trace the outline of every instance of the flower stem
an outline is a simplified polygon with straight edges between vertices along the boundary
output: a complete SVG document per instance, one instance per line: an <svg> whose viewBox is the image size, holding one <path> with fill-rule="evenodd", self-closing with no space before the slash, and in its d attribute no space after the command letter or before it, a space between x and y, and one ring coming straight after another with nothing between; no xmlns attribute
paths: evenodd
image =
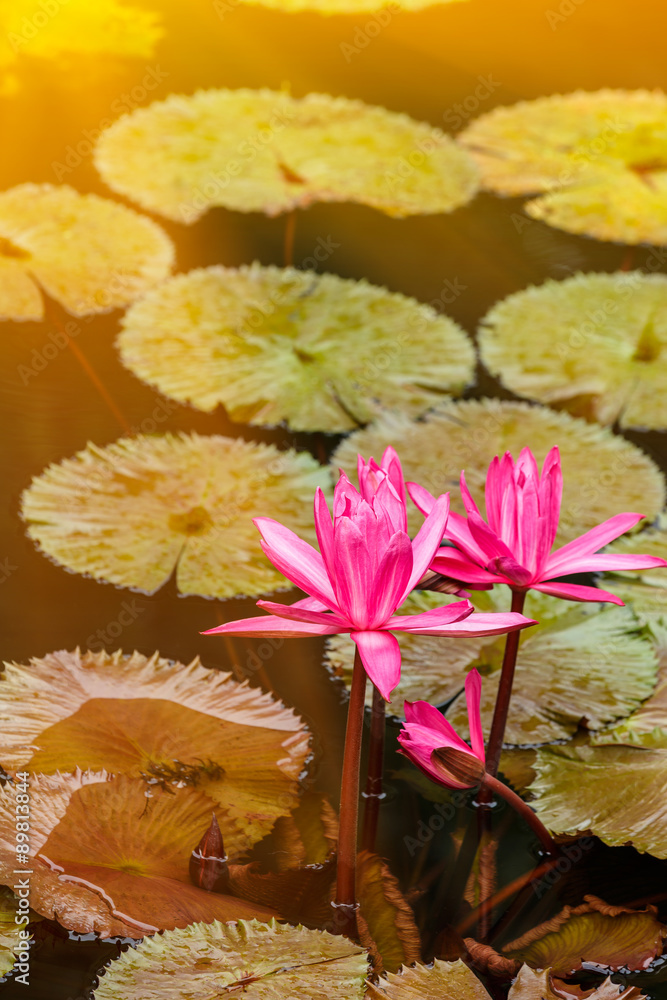
<svg viewBox="0 0 667 1000"><path fill-rule="evenodd" d="M486 788L493 794L501 796L527 823L539 839L545 852L550 856L555 856L558 852L556 845L548 832L533 810L514 792L506 785L487 772L483 779L482 788Z"/></svg>
<svg viewBox="0 0 667 1000"><path fill-rule="evenodd" d="M497 773L501 754L509 708L520 638L520 629L507 634L498 693L489 737L486 750L486 763L487 773L494 778ZM522 613L525 601L526 591L512 589L511 612Z"/></svg>
<svg viewBox="0 0 667 1000"><path fill-rule="evenodd" d="M385 797L383 790L383 774L385 731L385 700L374 685L370 732L370 741L367 778L365 790L363 794L365 801L362 838L362 848L370 852L374 852L378 825L380 803Z"/></svg>
<svg viewBox="0 0 667 1000"><path fill-rule="evenodd" d="M358 649L356 649L348 711L341 785L339 838L338 843L337 877L335 906L336 930L354 939L357 934L356 912L358 907L356 896L356 871L360 765L364 715L366 675Z"/></svg>

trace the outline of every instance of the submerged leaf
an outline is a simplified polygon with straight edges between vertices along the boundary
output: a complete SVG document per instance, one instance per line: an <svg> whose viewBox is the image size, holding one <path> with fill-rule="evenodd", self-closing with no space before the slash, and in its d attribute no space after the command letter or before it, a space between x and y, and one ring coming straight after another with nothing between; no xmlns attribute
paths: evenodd
<svg viewBox="0 0 667 1000"><path fill-rule="evenodd" d="M418 422L389 414L369 427L349 436L339 447L331 460L333 470L341 466L349 475L355 474L357 453L379 456L390 443L400 455L406 479L418 482L436 495L450 490L452 510L465 514L458 487L462 468L472 495L482 502L488 466L494 456L511 450L515 458L524 446L530 447L540 465L553 445L559 445L564 482L563 497L557 545L563 544L621 511L642 511L650 522L664 506L665 482L656 465L639 448L608 430L561 413L524 403L487 399L443 403ZM410 514L410 531L415 534L424 519L413 508Z"/></svg>
<svg viewBox="0 0 667 1000"><path fill-rule="evenodd" d="M477 191L477 173L471 157L440 130L400 114L352 100L313 93L297 99L284 92L242 89L200 91L191 96L175 95L124 116L101 135L95 155L96 165L107 185L150 210L179 222L192 223L214 205L238 211L260 211L273 215L320 201L357 201L396 216L449 212L470 200Z"/></svg>
<svg viewBox="0 0 667 1000"><path fill-rule="evenodd" d="M656 917L657 909L650 906L640 911L610 905L593 896L586 896L583 904L574 908L566 906L559 914L503 947L504 954L540 969L550 969L555 976L568 976L581 969L584 962L594 963L612 970L623 967L633 970L644 969L661 952L667 929Z"/></svg>
<svg viewBox="0 0 667 1000"><path fill-rule="evenodd" d="M590 831L611 847L631 844L638 852L646 852L659 858L667 858L667 745L655 747L619 745L545 747L537 751L534 767L537 776L528 790L535 796L531 804L546 827L554 833L572 835Z"/></svg>
<svg viewBox="0 0 667 1000"><path fill-rule="evenodd" d="M518 395L566 409L572 413L605 424L619 423L622 428L633 427L660 429L667 427L667 276L636 273L580 274L563 281L547 281L542 286L525 289L496 304L482 321L479 340L482 359L488 370Z"/></svg>
<svg viewBox="0 0 667 1000"><path fill-rule="evenodd" d="M138 947L127 951L107 968L94 995L97 1000L145 1000L149 995L169 1000L187 996L191 1000L206 1000L240 992L250 1000L269 1000L292 997L301 1000L361 1000L368 966L363 949L343 937L299 927L240 920L237 924L202 923L144 940Z"/></svg>
<svg viewBox="0 0 667 1000"><path fill-rule="evenodd" d="M525 613L540 623L521 634L512 707L506 730L506 742L517 746L572 737L581 723L593 731L614 720L629 715L653 691L657 669L657 659L648 639L637 634L639 625L629 608L608 607L602 610L595 604L572 604L531 590L527 596ZM401 681L395 693L394 712L401 713L404 700L426 700L438 706L456 698L446 715L464 737L468 731L467 709L462 689L466 671L476 667L483 677L481 709L483 729L488 735L496 699L506 636L454 639L412 634L398 634L402 655ZM352 643L347 636L332 636L328 641L328 659L350 685L353 660ZM510 589L500 585L490 592L472 593L470 597L476 609L485 612L506 611L510 605ZM412 614L447 603L443 596L417 592L409 597L400 613Z"/></svg>
<svg viewBox="0 0 667 1000"><path fill-rule="evenodd" d="M162 229L151 220L124 206L93 194L82 195L67 186L24 184L0 194L0 319L41 320L45 314L39 287L77 317L102 312L127 305L168 276L174 260L173 245Z"/></svg>
<svg viewBox="0 0 667 1000"><path fill-rule="evenodd" d="M184 594L224 597L246 594L254 595L285 588L287 582L264 555L252 517L261 515L275 518L309 541L316 542L312 517L312 497L317 486L327 487L327 474L309 454L278 450L275 446L216 436L192 434L126 437L102 449L92 444L72 458L49 466L22 495L22 516L29 526L28 534L48 556L67 568L112 583L152 593L166 583L175 571L178 589Z"/></svg>
<svg viewBox="0 0 667 1000"><path fill-rule="evenodd" d="M313 792L309 792L303 795L299 803L289 816L279 817L272 832L272 839L276 848L274 856L275 866L281 871L307 865L320 865L325 863L337 846L338 834L338 816L325 795Z"/></svg>
<svg viewBox="0 0 667 1000"><path fill-rule="evenodd" d="M528 214L565 231L632 244L645 242L659 245L667 242L667 98L661 91L604 90L551 96L497 108L473 121L458 139L471 152L480 168L484 186L497 193L515 195L545 194L527 205Z"/></svg>
<svg viewBox="0 0 667 1000"><path fill-rule="evenodd" d="M76 772L71 775L33 776L30 781L30 818L31 905L41 915L57 920L68 929L84 933L95 931L106 937L118 934L136 937L200 920L264 919L277 915L274 911L233 897L205 891L190 882L189 861L192 847L208 824L216 804L199 790L189 787L155 791L148 799L144 781L124 776L110 778L105 772ZM3 862L15 846L15 790L10 784L0 791L0 850ZM2 879L13 878L11 870L3 866Z"/></svg>
<svg viewBox="0 0 667 1000"><path fill-rule="evenodd" d="M309 751L309 736L301 719L266 692L232 680L229 674L205 669L197 659L187 666L154 655L78 652L60 651L32 661L29 666L7 664L0 685L0 718L3 730L0 760L8 769L22 768L47 774L72 771L78 767L146 778L155 785L193 784L223 809L220 818L226 848L233 857L245 851L269 831L278 817L287 815L298 800L298 779ZM189 846L188 857L210 820L210 812L206 824Z"/></svg>
<svg viewBox="0 0 667 1000"><path fill-rule="evenodd" d="M284 421L294 430L346 431L368 422L386 408L417 416L436 403L445 392L459 393L474 376L474 349L467 335L451 320L415 300L360 281L288 268L263 267L257 263L237 269L218 267L197 270L168 281L127 312L118 343L124 365L169 396L209 412L222 403L234 420L270 426Z"/></svg>
<svg viewBox="0 0 667 1000"><path fill-rule="evenodd" d="M394 971L404 964L410 964L419 960L421 956L421 943L413 912L400 890L398 882L387 866L377 855L364 851L358 855L357 872L357 894L360 905L358 924L361 942L368 948L374 963L374 971L378 972L383 970Z"/></svg>
<svg viewBox="0 0 667 1000"><path fill-rule="evenodd" d="M367 996L368 1000L447 1000L489 1000L489 994L479 979L461 960L451 963L436 959L431 967L416 964L413 968L403 968L398 974L390 974L375 984L371 984Z"/></svg>

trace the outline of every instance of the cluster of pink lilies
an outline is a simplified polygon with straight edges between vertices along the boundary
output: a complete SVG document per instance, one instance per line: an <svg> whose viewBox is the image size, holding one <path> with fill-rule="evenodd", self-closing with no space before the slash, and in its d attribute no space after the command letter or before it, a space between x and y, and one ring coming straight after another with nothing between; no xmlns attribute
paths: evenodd
<svg viewBox="0 0 667 1000"><path fill-rule="evenodd" d="M270 614L223 624L205 634L295 637L349 633L357 648L348 722L341 800L341 835L339 845L338 905L353 905L356 840L359 753L366 675L387 702L401 675L401 652L394 632L455 637L508 634L499 698L490 740L496 742L493 767L486 761L480 714L481 679L473 670L466 680L471 746L462 740L437 709L425 702L406 703L406 722L399 736L402 752L435 781L454 788L474 787L487 771L493 784L509 701L520 630L538 623L520 613L527 590L534 589L569 600L622 603L616 596L598 588L561 581L562 576L608 570L637 570L667 565L665 560L646 555L599 554L600 549L633 527L644 516L637 513L620 513L553 552L563 492L559 450L555 446L546 457L541 474L531 450L526 447L515 462L509 453L490 464L485 487L486 520L471 495L462 472L460 486L466 517L449 511L449 493L436 498L418 483L405 483L398 454L389 446L380 461L358 459L358 490L343 473L335 487L332 517L321 489L315 495L314 514L319 552L281 524L269 518L255 519L265 554L284 575L309 596L289 606L262 600L257 605ZM405 599L430 571L471 589L488 589L501 582L512 588L512 612L477 614L467 598L415 615L396 614ZM426 517L414 540L407 533L407 494ZM341 870L347 857L353 873ZM466 768L465 759L475 758L475 766Z"/></svg>

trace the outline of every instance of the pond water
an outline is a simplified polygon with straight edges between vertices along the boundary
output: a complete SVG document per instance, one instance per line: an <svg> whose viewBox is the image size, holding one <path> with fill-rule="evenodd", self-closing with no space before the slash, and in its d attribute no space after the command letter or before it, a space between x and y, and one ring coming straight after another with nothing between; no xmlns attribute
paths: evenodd
<svg viewBox="0 0 667 1000"><path fill-rule="evenodd" d="M636 19L621 1L586 0L556 31L549 28L542 0L479 0L398 16L368 44L346 59L344 49L366 18L293 15L231 5L223 16L204 0L186 4L158 0L140 5L161 13L167 30L152 59L73 59L63 68L38 59L21 69L19 91L0 100L4 155L0 164L3 190L25 181L61 183L110 197L81 141L122 108L205 87L275 87L288 81L295 96L313 91L356 97L440 125L483 79L493 81L478 113L521 99L582 88L667 86L662 46L665 13L660 2L646 4ZM71 349L59 346L49 322L4 323L0 340L0 492L0 601L2 660L23 663L57 649L86 648L154 653L188 664L197 655L207 667L225 671L243 665L256 643L234 642L235 665L223 640L198 634L220 622L214 600L179 596L173 580L151 597L68 573L38 552L19 517L19 497L34 475L93 442L103 447L120 437L124 428ZM437 305L471 334L492 303L526 286L584 271L614 271L627 264L626 248L569 235L535 221L516 226L523 199L500 199L484 193L454 214L396 220L359 205L318 204L298 213L294 257L297 266L325 244L330 250L325 269L344 277L360 278ZM412 839L428 826L435 807L390 773L406 766L395 753L398 725L391 722L386 743L387 799L382 805L378 846L405 891L426 879L415 911L430 959L452 914L451 832L477 820L470 801L416 849ZM220 408L210 415L167 400L123 368L114 345L121 312L81 320L77 343L129 427L138 432L198 431L308 450L322 461L342 438L233 424ZM301 715L313 735L312 786L337 802L347 703L342 684L328 676L321 639L287 642L262 663L273 691ZM591 892L617 905L656 897L662 919L667 919L667 863L596 842L549 893L534 892L527 908L501 931L507 941ZM282 264L285 219L215 209L191 227L159 220L175 243L179 272L213 264ZM51 925L37 928L29 988L12 982L0 986L4 996L56 1000L84 996L98 967L119 952L116 944L79 940ZM499 882L507 884L536 862L533 842L519 823L501 807L494 816L494 830L503 832ZM625 432L667 474L664 432ZM465 397L513 397L483 370ZM254 599L232 599L219 607L226 621L254 614ZM667 974L658 967L642 981L650 996L667 998ZM631 266L640 269L651 251L640 247L633 252Z"/></svg>

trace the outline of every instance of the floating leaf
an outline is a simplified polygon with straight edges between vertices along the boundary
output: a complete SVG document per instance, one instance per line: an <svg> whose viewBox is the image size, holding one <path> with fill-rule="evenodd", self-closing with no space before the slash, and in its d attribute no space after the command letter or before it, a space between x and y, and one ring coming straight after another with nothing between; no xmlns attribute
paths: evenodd
<svg viewBox="0 0 667 1000"><path fill-rule="evenodd" d="M511 1000L585 1000L640 1000L643 996L640 989L630 986L619 992L619 986L608 977L595 989L583 989L579 986L573 986L553 978L550 969L534 970L523 964L509 993Z"/></svg>
<svg viewBox="0 0 667 1000"><path fill-rule="evenodd" d="M656 679L657 659L648 639L638 635L638 622L629 609L613 607L602 610L595 604L572 604L531 590L527 597L525 613L541 623L521 635L512 708L506 728L506 743L524 745L572 737L582 722L591 730L601 728L611 721L628 715L652 692ZM442 641L439 637L402 634L399 638L402 655L401 681L394 696L395 711L402 712L403 701L424 699L439 706L457 697L446 715L463 736L468 730L467 710L462 689L466 671L476 667L483 675L481 711L484 730L488 735L495 703L506 636ZM349 636L328 639L328 658L350 684L353 658ZM471 594L476 609L487 613L507 610L510 605L509 588L497 586L493 591ZM411 614L447 603L443 596L417 592L408 598L401 613Z"/></svg>
<svg viewBox="0 0 667 1000"><path fill-rule="evenodd" d="M108 311L128 304L168 276L173 263L174 249L167 235L151 220L124 206L92 194L82 195L67 186L24 184L0 194L0 319L41 320L45 314L39 287L74 315L80 316Z"/></svg>
<svg viewBox="0 0 667 1000"><path fill-rule="evenodd" d="M357 201L396 216L449 212L470 200L477 191L477 173L470 156L439 130L398 113L340 97L313 94L297 99L284 92L245 89L200 91L191 96L175 95L122 118L101 135L95 155L96 165L107 185L144 207L176 221L192 223L214 205L238 211L260 211L273 215L320 201Z"/></svg>
<svg viewBox="0 0 667 1000"><path fill-rule="evenodd" d="M222 403L234 420L270 426L283 421L294 430L345 431L368 422L386 407L417 416L436 403L445 391L458 393L474 378L474 352L471 341L456 323L415 300L360 281L347 280L328 274L254 265L237 269L213 267L180 275L158 288L126 313L118 343L124 365L167 395L209 412Z"/></svg>
<svg viewBox="0 0 667 1000"><path fill-rule="evenodd" d="M53 60L62 68L73 57L126 56L150 59L154 52L155 44L163 34L157 13L111 0L96 0L95 5L86 0L69 0L59 3L54 12L47 7L37 8L32 0L14 0L3 6L0 16L0 93L11 93L19 87L17 74L22 56ZM38 14L42 12L46 14L38 21Z"/></svg>
<svg viewBox="0 0 667 1000"><path fill-rule="evenodd" d="M435 494L451 490L452 509L465 514L458 488L461 469L465 469L467 483L473 495L482 501L488 466L494 456L509 450L516 456L524 446L530 446L540 465L553 445L560 447L564 484L560 523L556 544L563 544L621 511L643 511L650 522L662 508L665 486L663 476L651 460L634 445L605 429L548 409L523 403L486 399L443 403L418 423L397 415L387 415L368 428L349 436L338 448L332 459L333 470L341 466L351 475L356 469L356 453L379 456L387 445L392 444L400 455L407 480L417 481ZM415 534L424 518L413 510L410 517L410 529Z"/></svg>
<svg viewBox="0 0 667 1000"><path fill-rule="evenodd" d="M31 905L39 914L57 920L68 929L84 933L96 931L104 936L120 934L138 937L166 927L184 926L196 920L233 919L276 916L275 911L233 897L208 892L191 884L189 873L190 853L209 824L215 805L210 798L192 787L157 790L147 799L145 781L125 776L111 778L104 772L77 772L71 775L33 776L30 781L30 817ZM10 784L0 791L0 849L5 858L15 847L15 790ZM15 878L5 867L2 878Z"/></svg>
<svg viewBox="0 0 667 1000"><path fill-rule="evenodd" d="M596 746L560 746L543 748L537 751L534 767L537 777L528 789L535 797L531 803L543 823L554 833L573 835L590 831L610 846L633 845L639 852L646 852L659 858L667 859L667 745L655 747L616 745Z"/></svg>
<svg viewBox="0 0 667 1000"><path fill-rule="evenodd" d="M652 639L658 657L659 667L657 683L653 692L631 715L611 730L602 732L592 739L592 743L607 743L616 742L645 745L651 747L667 746L667 625L652 625L647 632Z"/></svg>
<svg viewBox="0 0 667 1000"><path fill-rule="evenodd" d="M71 570L152 594L175 573L180 593L220 597L258 594L287 587L285 579L265 557L252 518L257 515L273 517L313 543L312 497L317 486L327 487L327 474L309 454L278 450L274 446L217 436L167 435L124 438L102 449L92 444L72 458L50 466L22 495L22 515L29 525L28 534L52 559Z"/></svg>
<svg viewBox="0 0 667 1000"><path fill-rule="evenodd" d="M479 340L482 359L491 373L516 394L565 409L575 414L605 424L619 423L621 427L667 428L667 276L635 273L580 274L563 281L553 281L515 293L493 307L483 320Z"/></svg>
<svg viewBox="0 0 667 1000"><path fill-rule="evenodd" d="M452 963L436 959L432 967L417 964L412 968L404 968L397 974L390 974L375 984L370 984L367 996L368 1000L445 1000L489 1000L489 995L477 976L460 960Z"/></svg>
<svg viewBox="0 0 667 1000"><path fill-rule="evenodd" d="M604 576L602 585L632 606L639 619L646 624L667 626L667 575L664 571L647 569L639 572L613 573ZM622 538L608 547L607 551L614 553L632 554L640 552L665 558L667 554L667 514L662 513L655 526L647 529L636 535ZM662 646L667 646L667 642L663 642Z"/></svg>
<svg viewBox="0 0 667 1000"><path fill-rule="evenodd" d="M497 108L473 121L458 139L472 153L481 171L483 185L498 193L512 195L546 193L526 206L529 215L569 232L627 243L667 244L667 97L661 92L605 90L547 97Z"/></svg>
<svg viewBox="0 0 667 1000"><path fill-rule="evenodd" d="M227 674L203 668L197 659L187 666L154 655L90 652L55 652L25 665L7 664L0 685L0 718L3 730L0 759L5 766L50 774L84 768L142 777L168 785L185 782L202 790L225 812L219 816L226 847L232 856L245 852L297 804L298 780L309 751L307 729L298 717L269 694L237 682Z"/></svg>
<svg viewBox="0 0 667 1000"><path fill-rule="evenodd" d="M634 970L646 968L657 955L661 954L667 929L656 917L657 909L651 906L639 911L610 905L593 896L586 896L583 904L574 908L567 906L556 916L529 931L520 938L504 946L503 950L506 955L541 969L549 968L555 976L568 976L581 969L584 962L594 963L612 970L624 967Z"/></svg>
<svg viewBox="0 0 667 1000"><path fill-rule="evenodd" d="M240 898L280 911L284 918L293 924L303 924L312 928L326 928L331 922L333 915L331 899L335 891L335 880L336 876L335 859L331 857L323 863L275 872L260 872L256 864L234 865L229 866L229 891Z"/></svg>
<svg viewBox="0 0 667 1000"><path fill-rule="evenodd" d="M361 1000L368 967L364 951L345 937L299 927L240 920L237 924L202 923L144 940L138 947L127 951L107 968L94 995L97 1000L145 1000L149 995L169 1000L187 996L191 1000L209 1000L213 997L240 992L250 1000L297 997L301 1000Z"/></svg>

